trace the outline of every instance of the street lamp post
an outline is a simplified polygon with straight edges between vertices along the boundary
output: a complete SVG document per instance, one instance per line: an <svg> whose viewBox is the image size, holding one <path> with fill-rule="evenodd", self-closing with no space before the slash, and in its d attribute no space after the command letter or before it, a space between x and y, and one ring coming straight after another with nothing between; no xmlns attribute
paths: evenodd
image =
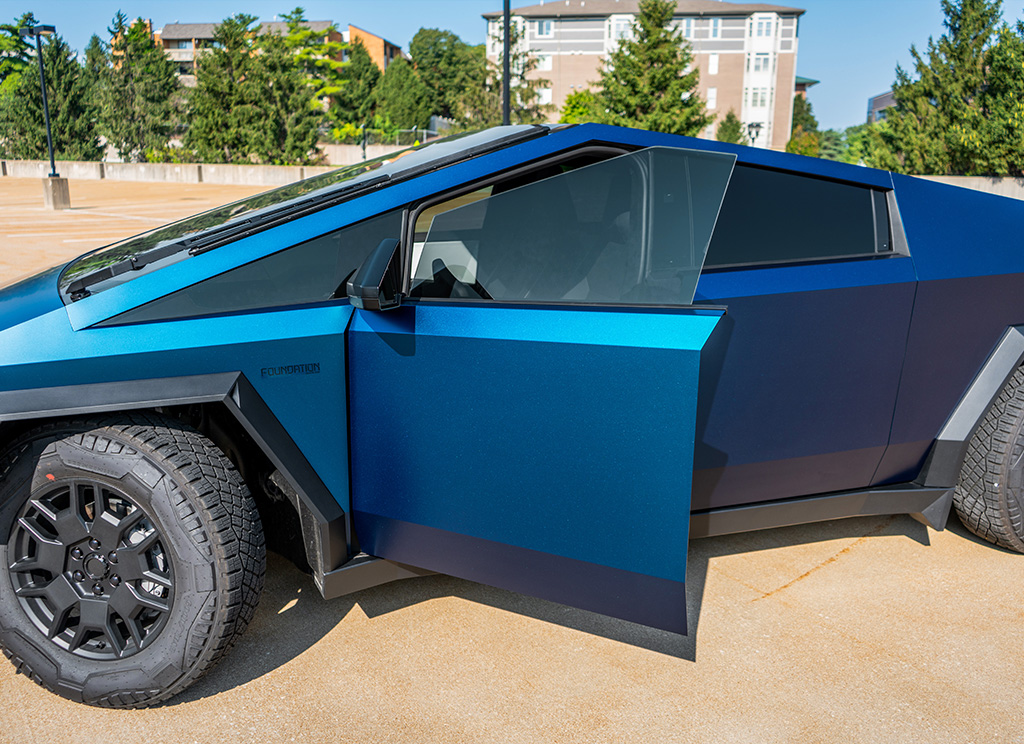
<svg viewBox="0 0 1024 744"><path fill-rule="evenodd" d="M41 37L55 33L55 26L41 24L30 27L19 28L19 36L24 37L30 36L34 37L37 54L48 151L51 168L48 178L44 180L44 201L47 207L55 209L65 209L71 207L66 179L61 178L56 171L46 88L44 65L41 48Z"/></svg>
<svg viewBox="0 0 1024 744"><path fill-rule="evenodd" d="M503 11L503 59L502 82L502 123L506 126L511 124L510 77L510 59L511 47L510 24L510 0L504 0Z"/></svg>

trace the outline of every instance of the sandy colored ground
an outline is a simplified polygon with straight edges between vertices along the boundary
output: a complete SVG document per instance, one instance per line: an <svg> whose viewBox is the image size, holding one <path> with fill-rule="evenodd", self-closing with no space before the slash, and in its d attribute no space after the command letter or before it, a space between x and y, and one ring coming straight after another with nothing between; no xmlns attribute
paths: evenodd
<svg viewBox="0 0 1024 744"><path fill-rule="evenodd" d="M40 179L0 177L0 283L68 260L91 250L211 208L267 190L264 186L252 187L206 184L171 184L97 180L68 180L72 209L58 212L44 209Z"/></svg>
<svg viewBox="0 0 1024 744"><path fill-rule="evenodd" d="M979 542L953 520L949 530L936 534L907 517L864 518L695 541L690 545L688 579L691 635L685 638L440 575L394 583L328 602L321 599L310 581L280 558L271 555L266 591L251 629L222 665L169 705L141 712L91 709L53 696L0 663L0 742L43 744L62 742L495 742L798 742L1024 743L1024 557ZM221 187L104 183L72 184L73 212L55 215L30 210L35 196L0 178L0 230L6 270L77 253L89 245L64 240L100 240L134 232L144 219L179 216L246 193Z"/></svg>

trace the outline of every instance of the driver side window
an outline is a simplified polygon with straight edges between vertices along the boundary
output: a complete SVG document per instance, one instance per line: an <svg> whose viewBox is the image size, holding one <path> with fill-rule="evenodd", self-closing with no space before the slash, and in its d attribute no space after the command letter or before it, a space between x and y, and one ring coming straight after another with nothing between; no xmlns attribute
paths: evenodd
<svg viewBox="0 0 1024 744"><path fill-rule="evenodd" d="M690 304L735 156L665 148L650 148L599 162L522 185L513 182L488 186L418 213L410 294L415 297L526 302L626 304Z"/></svg>

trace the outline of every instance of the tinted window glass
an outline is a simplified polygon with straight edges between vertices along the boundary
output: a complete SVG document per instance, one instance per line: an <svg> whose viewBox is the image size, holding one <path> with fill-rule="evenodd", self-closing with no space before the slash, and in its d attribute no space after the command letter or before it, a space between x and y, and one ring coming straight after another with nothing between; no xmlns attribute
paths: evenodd
<svg viewBox="0 0 1024 744"><path fill-rule="evenodd" d="M735 156L667 148L652 148L593 164L503 192L498 184L489 195L478 191L466 196L470 203L434 215L424 241L413 246L412 296L516 301L645 304L690 304Z"/></svg>
<svg viewBox="0 0 1024 744"><path fill-rule="evenodd" d="M162 320L314 302L330 299L348 275L357 268L382 239L400 237L403 210L399 209L319 237L221 274L130 311L107 322L116 323Z"/></svg>
<svg viewBox="0 0 1024 744"><path fill-rule="evenodd" d="M705 266L723 266L741 264L801 260L868 254L890 250L884 194L867 188L752 167L736 166L708 252ZM876 214L877 210L882 229L876 230Z"/></svg>

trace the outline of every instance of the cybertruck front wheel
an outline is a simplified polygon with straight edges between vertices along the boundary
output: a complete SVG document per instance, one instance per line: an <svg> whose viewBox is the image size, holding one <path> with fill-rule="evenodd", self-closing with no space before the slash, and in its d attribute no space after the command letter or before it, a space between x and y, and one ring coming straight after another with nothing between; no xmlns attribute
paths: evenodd
<svg viewBox="0 0 1024 744"><path fill-rule="evenodd" d="M251 619L262 588L265 563L263 534L253 500L233 465L207 438L171 419L154 415L134 414L91 420L51 423L24 434L0 456L0 647L18 670L54 692L77 701L105 707L142 707L166 700L195 681L224 655Z"/></svg>
<svg viewBox="0 0 1024 744"><path fill-rule="evenodd" d="M971 441L954 494L954 505L961 520L973 533L990 542L1014 551L1024 553L1024 368L1018 368L989 410Z"/></svg>

